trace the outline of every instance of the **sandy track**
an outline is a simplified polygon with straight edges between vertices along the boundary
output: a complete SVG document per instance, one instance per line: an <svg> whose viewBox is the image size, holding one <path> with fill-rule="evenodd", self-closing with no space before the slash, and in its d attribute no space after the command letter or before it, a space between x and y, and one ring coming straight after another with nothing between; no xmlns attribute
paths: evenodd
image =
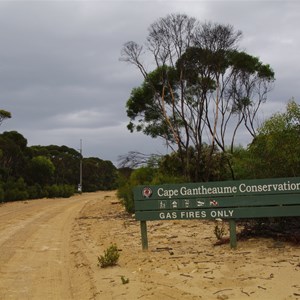
<svg viewBox="0 0 300 300"><path fill-rule="evenodd" d="M129 299L241 299L300 299L300 248L292 245L264 239L255 239L239 242L237 250L230 250L229 245L213 246L216 240L213 232L214 224L207 221L178 221L148 222L149 251L143 252L141 248L139 223L126 214L116 198L114 192L99 192L73 197L69 199L48 199L9 203L0 206L0 299L56 299L61 300L78 299ZM97 267L97 258L112 243L116 243L120 251L119 266L104 269ZM129 280L128 284L122 284L121 276Z"/></svg>
<svg viewBox="0 0 300 300"><path fill-rule="evenodd" d="M72 291L71 284L68 272L72 264L70 260L70 234L74 219L84 205L81 199L77 198L72 199L38 200L5 204L0 209L0 299L72 299Z"/></svg>

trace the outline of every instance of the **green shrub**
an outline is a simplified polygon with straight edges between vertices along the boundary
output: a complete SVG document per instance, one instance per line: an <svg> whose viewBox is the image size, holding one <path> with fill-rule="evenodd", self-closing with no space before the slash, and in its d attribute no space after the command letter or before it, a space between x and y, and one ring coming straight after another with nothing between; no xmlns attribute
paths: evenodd
<svg viewBox="0 0 300 300"><path fill-rule="evenodd" d="M125 276L121 276L122 285L123 284L128 284L129 282L129 278L125 278Z"/></svg>
<svg viewBox="0 0 300 300"><path fill-rule="evenodd" d="M29 186L27 189L29 197L29 199L35 199L39 198L39 193L38 189L35 185L33 186Z"/></svg>
<svg viewBox="0 0 300 300"><path fill-rule="evenodd" d="M1 185L0 186L0 202L3 202L4 200L4 191Z"/></svg>
<svg viewBox="0 0 300 300"><path fill-rule="evenodd" d="M140 168L135 170L131 173L129 178L123 175L122 174L119 178L119 187L117 193L118 198L120 198L122 203L124 206L127 212L132 213L133 213L135 209L134 208L133 189L136 185L147 184L151 184L156 172L156 169L149 167L142 167Z"/></svg>
<svg viewBox="0 0 300 300"><path fill-rule="evenodd" d="M48 195L49 198L54 198L59 196L59 186L55 184L47 187Z"/></svg>
<svg viewBox="0 0 300 300"><path fill-rule="evenodd" d="M133 213L134 211L134 202L132 188L130 184L129 183L125 183L122 185L120 185L117 191L117 196L120 200L121 198L121 202L124 206L126 211L130 213Z"/></svg>
<svg viewBox="0 0 300 300"><path fill-rule="evenodd" d="M119 254L118 249L116 244L112 244L104 253L104 255L99 256L98 259L98 266L102 267L100 268L105 268L111 266L113 266L117 264L119 258Z"/></svg>
<svg viewBox="0 0 300 300"><path fill-rule="evenodd" d="M29 196L27 192L26 191L22 191L17 189L10 189L6 191L5 191L4 195L4 199L7 201L11 201L24 200L29 198Z"/></svg>
<svg viewBox="0 0 300 300"><path fill-rule="evenodd" d="M74 186L65 184L65 185L60 186L61 188L61 195L59 196L66 198L68 198L74 195L75 191L75 190Z"/></svg>
<svg viewBox="0 0 300 300"><path fill-rule="evenodd" d="M67 198L71 197L75 193L75 189L74 186L65 184L63 185L58 185L54 184L54 185L44 187L47 194L47 197L52 198L60 197Z"/></svg>
<svg viewBox="0 0 300 300"><path fill-rule="evenodd" d="M14 178L10 178L4 185L4 200L7 201L12 201L28 199L29 198L29 194L27 191L27 186L23 178L21 176L19 179L15 180Z"/></svg>
<svg viewBox="0 0 300 300"><path fill-rule="evenodd" d="M173 176L165 174L163 174L160 172L159 171L153 179L151 183L151 184L155 185L168 184L172 183L173 184L177 184L181 183L186 182L185 178L182 176Z"/></svg>

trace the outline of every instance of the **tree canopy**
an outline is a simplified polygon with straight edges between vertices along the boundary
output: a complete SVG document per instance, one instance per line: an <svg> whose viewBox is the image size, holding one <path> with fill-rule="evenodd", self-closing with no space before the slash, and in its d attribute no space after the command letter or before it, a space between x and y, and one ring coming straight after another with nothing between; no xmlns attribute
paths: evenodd
<svg viewBox="0 0 300 300"><path fill-rule="evenodd" d="M260 107L265 101L274 81L274 72L268 64L263 64L258 58L238 50L238 43L242 36L241 32L236 30L230 25L207 23L202 24L198 21L183 14L172 14L158 20L149 26L149 33L144 47L132 41L125 44L121 53L121 59L134 65L140 70L144 80L140 86L133 89L126 104L127 114L130 120L127 127L131 132L140 131L154 138L160 137L164 139L169 147L178 153L186 178L192 180L208 180L210 173L205 174L199 169L203 164L203 157L204 145L208 145L211 150L206 163L209 170L216 147L224 153L232 153L237 133L243 125L253 139L257 133L255 121ZM142 57L143 52L148 60L152 58L153 70L148 71ZM191 159L199 168L190 169ZM191 146L195 151L190 151Z"/></svg>
<svg viewBox="0 0 300 300"><path fill-rule="evenodd" d="M11 118L11 113L5 110L0 110L0 126L4 120L10 118Z"/></svg>

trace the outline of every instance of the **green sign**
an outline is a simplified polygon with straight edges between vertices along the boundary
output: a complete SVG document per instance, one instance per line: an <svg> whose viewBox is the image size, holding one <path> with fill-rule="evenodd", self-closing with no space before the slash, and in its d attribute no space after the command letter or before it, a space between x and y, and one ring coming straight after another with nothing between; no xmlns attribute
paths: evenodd
<svg viewBox="0 0 300 300"><path fill-rule="evenodd" d="M231 219L252 218L275 217L300 216L300 204L297 205L289 206L280 206L258 207L246 207L224 208L212 209L194 210L177 210L155 211L136 211L135 216L136 220L144 221L157 220L177 220L200 219Z"/></svg>
<svg viewBox="0 0 300 300"><path fill-rule="evenodd" d="M266 179L256 180L234 181L211 182L203 183L170 184L168 184L157 186L139 186L134 189L134 198L136 201L146 199L165 199L200 198L198 199L204 198L225 197L242 196L264 194L277 194L296 193L300 193L300 178L296 177L286 178Z"/></svg>
<svg viewBox="0 0 300 300"><path fill-rule="evenodd" d="M142 235L144 242L147 241L146 234L146 221L155 220L176 220L199 219L226 219L230 220L231 235L231 240L235 241L235 219L246 218L280 217L295 216L300 216L300 177L292 177L290 178L284 178L253 180L230 181L199 183L152 185L139 186L134 188L135 212L135 216L137 220L141 221ZM232 246L236 243L232 242Z"/></svg>

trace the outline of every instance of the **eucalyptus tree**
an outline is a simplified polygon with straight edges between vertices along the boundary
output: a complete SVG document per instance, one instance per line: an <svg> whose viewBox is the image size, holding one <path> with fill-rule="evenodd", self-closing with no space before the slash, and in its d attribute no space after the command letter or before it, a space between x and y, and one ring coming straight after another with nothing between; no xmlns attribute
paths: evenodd
<svg viewBox="0 0 300 300"><path fill-rule="evenodd" d="M131 131L137 130L153 137L159 137L163 138L171 149L175 150L174 145L176 145L181 158L182 164L189 163L186 155L187 150L190 145L189 135L181 132L183 119L182 121L178 115L178 107L180 99L173 99L179 95L173 93L176 84L176 89L183 89L184 82L179 79L176 70L176 62L187 49L191 46L197 24L196 19L180 14L176 15L169 15L165 18L162 18L150 25L147 40L144 46L131 41L126 43L123 48L121 54L121 60L128 62L136 66L140 71L144 78L144 82L141 87L133 89L130 98L127 103L127 114L131 120L127 127ZM146 52L150 54L146 58L150 58L154 71L150 72L146 69L142 55ZM133 122L137 116L141 117L137 125ZM183 92L181 96L181 101L183 101Z"/></svg>
<svg viewBox="0 0 300 300"><path fill-rule="evenodd" d="M32 158L29 166L28 171L30 175L30 179L29 183L32 184L37 183L41 185L52 184L53 182L53 176L55 171L55 167L51 160L48 158L44 156L36 156Z"/></svg>
<svg viewBox="0 0 300 300"><path fill-rule="evenodd" d="M2 178L4 182L10 177L16 178L23 177L28 162L27 155L27 139L22 135L16 131L8 131L10 132L4 131L0 136L0 149L1 153L0 158L0 179Z"/></svg>
<svg viewBox="0 0 300 300"><path fill-rule="evenodd" d="M0 110L0 126L4 120L10 118L11 118L11 113L5 110Z"/></svg>
<svg viewBox="0 0 300 300"><path fill-rule="evenodd" d="M160 19L149 27L149 33L145 46L132 42L125 43L121 53L121 59L134 65L140 70L144 80L141 86L133 89L127 103L127 114L130 119L128 126L129 131L141 131L147 135L164 138L171 149L178 151L186 177L195 180L208 180L209 174L199 179L204 144L209 144L211 149L209 157L205 162L209 164L218 148L224 153L229 149L225 146L229 140L232 150L238 128L243 124L253 137L256 135L255 122L260 105L266 100L266 96L274 79L274 73L269 65L262 64L258 59L238 50L238 43L242 35L240 31L236 31L232 26L208 23L202 24L198 21L185 15L178 14L165 17ZM189 173L191 162L197 166L193 174ZM153 71L148 71L145 66L152 63ZM148 61L143 62L143 53ZM192 147L195 151L188 151Z"/></svg>
<svg viewBox="0 0 300 300"><path fill-rule="evenodd" d="M255 122L260 107L266 100L266 96L270 88L274 78L274 73L270 67L261 63L258 58L251 56L246 53L231 49L226 51L222 49L213 52L209 49L193 47L188 49L182 57L178 60L186 80L186 94L190 96L192 100L189 106L190 110L190 120L195 121L190 123L190 135L193 139L194 145L202 144L203 131L208 131L212 152L215 148L215 145L224 153L228 152L232 154L235 140L238 129L243 125L253 138L256 136L256 126ZM231 177L235 178L233 172ZM230 144L229 148L226 143ZM230 160L228 160L230 168Z"/></svg>
<svg viewBox="0 0 300 300"><path fill-rule="evenodd" d="M53 163L55 167L55 171L53 177L54 183L59 185L64 184L68 184L76 186L78 182L79 178L79 162L82 157L79 151L64 145L60 146L54 145L50 145L46 146L31 146L30 149L33 156L44 156L50 159L52 163Z"/></svg>
<svg viewBox="0 0 300 300"><path fill-rule="evenodd" d="M111 190L116 188L117 176L117 168L113 165L111 161L107 161L96 157L83 158L83 165L84 191L89 192L100 190Z"/></svg>

